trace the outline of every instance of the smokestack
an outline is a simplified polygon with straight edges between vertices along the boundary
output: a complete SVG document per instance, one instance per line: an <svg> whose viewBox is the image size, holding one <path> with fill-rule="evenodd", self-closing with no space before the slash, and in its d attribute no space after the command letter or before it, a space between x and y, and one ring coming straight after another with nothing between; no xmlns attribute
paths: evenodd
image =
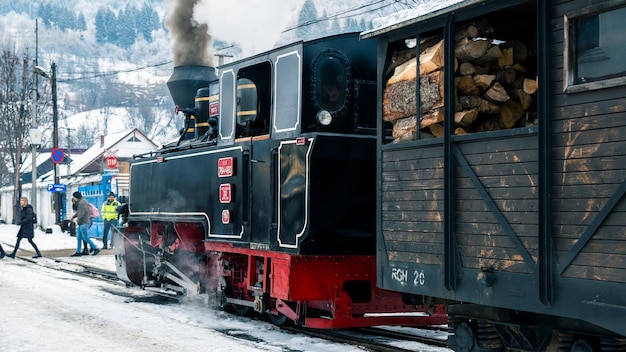
<svg viewBox="0 0 626 352"><path fill-rule="evenodd" d="M174 101L174 103L183 109L192 109L195 105L195 97L198 89L207 87L211 81L217 80L217 75L213 67L193 65L189 65L187 66L177 66L175 67L172 75L167 82L167 86Z"/></svg>
<svg viewBox="0 0 626 352"><path fill-rule="evenodd" d="M213 53L211 52L212 38L208 31L208 24L198 23L193 17L195 6L202 0L169 0L171 7L166 23L174 40L173 51L174 70L166 85L174 102L185 114L185 123L186 129L181 136L181 140L191 138L195 135L194 131L193 120L206 122L209 116L194 116L204 112L195 110L195 99L198 89L208 87L211 81L217 80L217 75L213 66Z"/></svg>

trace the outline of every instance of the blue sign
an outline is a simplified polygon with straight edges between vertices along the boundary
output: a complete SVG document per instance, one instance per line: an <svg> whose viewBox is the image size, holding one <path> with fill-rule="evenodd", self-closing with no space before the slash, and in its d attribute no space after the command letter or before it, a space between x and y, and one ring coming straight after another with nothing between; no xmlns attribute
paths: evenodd
<svg viewBox="0 0 626 352"><path fill-rule="evenodd" d="M66 185L64 184L48 184L47 186L47 190L50 192L66 192Z"/></svg>

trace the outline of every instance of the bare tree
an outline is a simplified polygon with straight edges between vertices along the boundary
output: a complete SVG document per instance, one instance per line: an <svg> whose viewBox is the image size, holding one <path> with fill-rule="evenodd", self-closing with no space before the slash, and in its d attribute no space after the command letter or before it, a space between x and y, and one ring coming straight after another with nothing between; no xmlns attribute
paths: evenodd
<svg viewBox="0 0 626 352"><path fill-rule="evenodd" d="M31 58L27 51L19 55L15 50L3 49L0 53L0 159L5 165L5 169L12 169L13 175L14 194L13 199L15 208L13 221L16 222L16 214L19 214L19 199L21 192L20 168L23 160L22 152L26 147L28 130L30 125L30 106L28 96L31 75L32 69L29 65Z"/></svg>

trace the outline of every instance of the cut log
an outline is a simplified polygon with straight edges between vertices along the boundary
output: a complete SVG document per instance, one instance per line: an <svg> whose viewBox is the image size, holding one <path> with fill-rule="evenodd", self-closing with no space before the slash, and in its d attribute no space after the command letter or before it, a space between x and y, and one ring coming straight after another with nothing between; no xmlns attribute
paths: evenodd
<svg viewBox="0 0 626 352"><path fill-rule="evenodd" d="M514 64L513 55L513 48L505 48L501 50L502 55L498 59L498 66L502 67L506 67L511 66Z"/></svg>
<svg viewBox="0 0 626 352"><path fill-rule="evenodd" d="M510 100L500 106L499 124L502 128L509 129L515 126L519 119L524 115L525 111L521 104L513 100Z"/></svg>
<svg viewBox="0 0 626 352"><path fill-rule="evenodd" d="M455 50L455 54L456 58L462 62L475 60L485 55L485 54L490 47L490 42L486 40L470 40L466 38L459 41L456 45Z"/></svg>
<svg viewBox="0 0 626 352"><path fill-rule="evenodd" d="M454 133L456 135L464 135L469 133L464 129L460 127L456 127L458 128L455 128Z"/></svg>
<svg viewBox="0 0 626 352"><path fill-rule="evenodd" d="M528 79L524 79L523 85L523 89L526 93L531 95L535 93L537 89L537 82L536 80Z"/></svg>
<svg viewBox="0 0 626 352"><path fill-rule="evenodd" d="M401 80L392 84L388 84L384 91L383 100L383 117L384 121L393 121L400 118L416 115L416 92L415 81ZM442 105L442 97L443 75L442 71L436 71L420 78L420 112L425 113L437 106Z"/></svg>
<svg viewBox="0 0 626 352"><path fill-rule="evenodd" d="M474 75L472 74L476 73L476 69L474 65L472 63L468 62L464 62L460 64L459 69L459 74L463 76L470 75Z"/></svg>
<svg viewBox="0 0 626 352"><path fill-rule="evenodd" d="M443 50L443 40L426 49L420 56L420 76L422 76L441 69L444 63ZM394 70L393 76L388 80L387 85L393 84L402 81L408 81L416 79L417 72L416 68L417 60L415 57L398 66Z"/></svg>
<svg viewBox="0 0 626 352"><path fill-rule="evenodd" d="M479 74L480 75L475 75L473 78L476 85L481 91L486 91L492 84L495 79L495 75Z"/></svg>
<svg viewBox="0 0 626 352"><path fill-rule="evenodd" d="M444 137L445 130L444 129L443 125L440 123L436 123L438 124L434 124L429 127L430 131L436 138L440 138Z"/></svg>
<svg viewBox="0 0 626 352"><path fill-rule="evenodd" d="M462 27L456 30L455 35L455 42L457 42L465 38L469 38L470 39L475 38L478 34L478 29L475 25L471 24Z"/></svg>
<svg viewBox="0 0 626 352"><path fill-rule="evenodd" d="M394 139L410 140L414 140L416 135L417 127L417 121L416 116L413 116L405 118L399 119L394 122L393 127L392 135Z"/></svg>
<svg viewBox="0 0 626 352"><path fill-rule="evenodd" d="M469 110L477 107L480 113L494 114L499 112L499 106L496 104L482 98L474 96L459 96L458 100L463 110Z"/></svg>
<svg viewBox="0 0 626 352"><path fill-rule="evenodd" d="M499 47L495 45L493 46L492 46L486 51L484 55L472 61L476 64L480 65L488 63L497 61L501 56L502 58L502 53Z"/></svg>
<svg viewBox="0 0 626 352"><path fill-rule="evenodd" d="M499 82L504 86L508 86L514 83L517 77L517 73L514 69L510 68L505 68L503 69L498 71L496 74L495 80Z"/></svg>
<svg viewBox="0 0 626 352"><path fill-rule="evenodd" d="M472 76L462 76L460 77L456 77L455 82L456 80L456 88L458 93L462 95L472 95L476 96L480 94L479 90L474 81Z"/></svg>
<svg viewBox="0 0 626 352"><path fill-rule="evenodd" d="M444 108L440 107L426 114L422 115L420 123L420 129L423 128L428 127L436 123L443 122L444 118Z"/></svg>
<svg viewBox="0 0 626 352"><path fill-rule="evenodd" d="M524 91L523 89L519 89L517 90L518 96L518 98L524 110L528 110L529 107L532 102L532 96Z"/></svg>
<svg viewBox="0 0 626 352"><path fill-rule="evenodd" d="M414 81L400 81L395 84L389 85L385 88L383 99L383 121L393 121L416 114L416 90Z"/></svg>
<svg viewBox="0 0 626 352"><path fill-rule="evenodd" d="M510 97L504 88L499 82L495 82L492 86L492 87L487 90L484 95L486 99L490 100L497 103L502 103L507 101L510 100Z"/></svg>
<svg viewBox="0 0 626 352"><path fill-rule="evenodd" d="M420 76L439 70L444 66L444 41L442 40L436 44L428 48L422 53L420 55Z"/></svg>
<svg viewBox="0 0 626 352"><path fill-rule="evenodd" d="M387 70L387 74L391 72L397 67L411 59L416 57L416 51L413 47L413 49L408 49L397 51L393 54L390 65Z"/></svg>
<svg viewBox="0 0 626 352"><path fill-rule="evenodd" d="M478 115L478 108L473 108L475 109L463 111L455 113L455 123L462 126L468 126L472 124L476 119Z"/></svg>

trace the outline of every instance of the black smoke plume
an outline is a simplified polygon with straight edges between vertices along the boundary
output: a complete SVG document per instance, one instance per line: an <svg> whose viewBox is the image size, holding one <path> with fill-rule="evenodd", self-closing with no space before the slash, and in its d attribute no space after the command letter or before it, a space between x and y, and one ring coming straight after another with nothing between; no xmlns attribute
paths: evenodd
<svg viewBox="0 0 626 352"><path fill-rule="evenodd" d="M194 8L201 0L170 0L170 13L165 23L169 29L174 40L173 49L173 54L174 66L193 65L213 66L213 56L211 52L212 38L208 31L208 25L199 23L193 19Z"/></svg>

